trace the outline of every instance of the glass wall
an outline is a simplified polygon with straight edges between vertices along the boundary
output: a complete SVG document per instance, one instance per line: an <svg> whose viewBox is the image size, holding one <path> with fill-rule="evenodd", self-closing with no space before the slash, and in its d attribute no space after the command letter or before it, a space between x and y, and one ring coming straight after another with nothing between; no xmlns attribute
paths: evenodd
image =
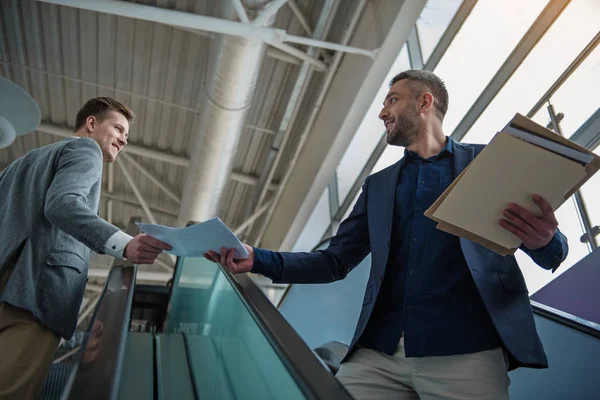
<svg viewBox="0 0 600 400"><path fill-rule="evenodd" d="M444 122L445 133L450 135L542 11L548 4L548 0L510 1L479 0L446 51L435 71L446 83L450 96L450 106ZM572 0L552 25L463 138L464 142L485 144L518 112L526 115L563 72L599 32L600 8L595 0ZM560 124L565 136L570 137L600 106L600 99L595 88L600 86L600 47L596 47L551 97L556 112L565 114ZM589 253L588 246L579 240L583 232L574 201L570 198L556 213L560 229L567 236L570 246L568 258L554 274L538 267L522 251L516 254L531 293L535 292L576 263ZM381 123L377 118L381 100L376 98L348 150L337 169L340 199L341 203L371 153L382 132ZM423 58L426 62L460 5L460 1L429 0L416 24ZM581 190L587 206L592 226L600 224L600 174L596 174ZM393 164L403 156L404 148L388 146L375 164L372 174ZM544 126L550 122L545 104L532 119ZM409 56L405 47L400 54L396 72L409 66ZM306 231L311 224L325 225L321 219L324 214L319 212L320 217L308 221ZM302 245L298 242L296 249L309 250L305 239Z"/></svg>

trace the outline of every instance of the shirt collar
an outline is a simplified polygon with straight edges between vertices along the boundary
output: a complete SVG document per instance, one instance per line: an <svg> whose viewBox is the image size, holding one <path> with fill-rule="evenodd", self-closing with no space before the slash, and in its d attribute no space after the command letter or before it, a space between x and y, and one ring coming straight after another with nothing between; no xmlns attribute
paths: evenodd
<svg viewBox="0 0 600 400"><path fill-rule="evenodd" d="M436 160L447 154L454 154L454 140L446 135L447 140L444 148L436 155L429 158L430 161ZM422 160L422 158L416 153L405 149L404 155L408 160L413 161Z"/></svg>

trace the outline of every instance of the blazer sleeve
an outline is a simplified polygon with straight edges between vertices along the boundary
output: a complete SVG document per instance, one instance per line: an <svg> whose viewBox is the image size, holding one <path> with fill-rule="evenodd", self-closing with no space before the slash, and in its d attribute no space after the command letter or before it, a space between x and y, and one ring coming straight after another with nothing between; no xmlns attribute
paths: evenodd
<svg viewBox="0 0 600 400"><path fill-rule="evenodd" d="M273 269L273 263L265 268L260 268L255 272L263 273L277 283L326 283L342 279L370 253L370 246L367 211L367 188L369 179L368 177L363 186L362 191L351 213L341 224L335 236L331 239L329 247L324 250L300 253L284 252L277 253L281 262L276 264Z"/></svg>
<svg viewBox="0 0 600 400"><path fill-rule="evenodd" d="M104 245L111 236L120 229L100 218L87 204L87 199L93 186L101 181L102 167L102 153L97 143L91 139L83 138L69 141L63 148L55 164L56 172L47 192L44 207L44 214L54 225L98 253L103 253Z"/></svg>
<svg viewBox="0 0 600 400"><path fill-rule="evenodd" d="M534 250L530 250L523 245L519 246L525 253L529 255L536 264L545 269L552 270L553 273L567 257L569 248L567 239L558 228L554 237L547 245L542 248Z"/></svg>

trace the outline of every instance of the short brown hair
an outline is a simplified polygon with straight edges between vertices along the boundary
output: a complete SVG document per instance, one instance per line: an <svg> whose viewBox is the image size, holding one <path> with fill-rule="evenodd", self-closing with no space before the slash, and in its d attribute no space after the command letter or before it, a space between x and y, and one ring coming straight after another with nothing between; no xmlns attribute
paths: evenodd
<svg viewBox="0 0 600 400"><path fill-rule="evenodd" d="M122 114L130 123L134 120L135 115L131 109L123 104L112 98L108 97L96 97L87 101L79 111L76 116L75 133L84 125L86 120L89 116L93 116L100 120L103 119L108 111L115 111Z"/></svg>
<svg viewBox="0 0 600 400"><path fill-rule="evenodd" d="M390 87L399 81L405 79L413 83L412 88L418 98L424 91L430 91L434 98L434 104L438 116L442 121L448 109L449 97L445 84L438 76L431 72L424 70L406 70L393 77L390 83Z"/></svg>

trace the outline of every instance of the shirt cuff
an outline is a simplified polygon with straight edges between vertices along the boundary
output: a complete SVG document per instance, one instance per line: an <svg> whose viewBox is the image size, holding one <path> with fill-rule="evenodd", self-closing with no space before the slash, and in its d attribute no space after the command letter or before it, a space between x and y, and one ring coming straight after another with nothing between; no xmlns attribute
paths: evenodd
<svg viewBox="0 0 600 400"><path fill-rule="evenodd" d="M112 235L107 241L104 246L104 253L112 256L123 261L124 257L124 250L129 242L133 237L119 230Z"/></svg>
<svg viewBox="0 0 600 400"><path fill-rule="evenodd" d="M560 239L559 240L559 235L558 230L552 239L545 246L535 250L529 250L535 253L539 257L543 259L552 258L556 258L562 254L562 243Z"/></svg>

